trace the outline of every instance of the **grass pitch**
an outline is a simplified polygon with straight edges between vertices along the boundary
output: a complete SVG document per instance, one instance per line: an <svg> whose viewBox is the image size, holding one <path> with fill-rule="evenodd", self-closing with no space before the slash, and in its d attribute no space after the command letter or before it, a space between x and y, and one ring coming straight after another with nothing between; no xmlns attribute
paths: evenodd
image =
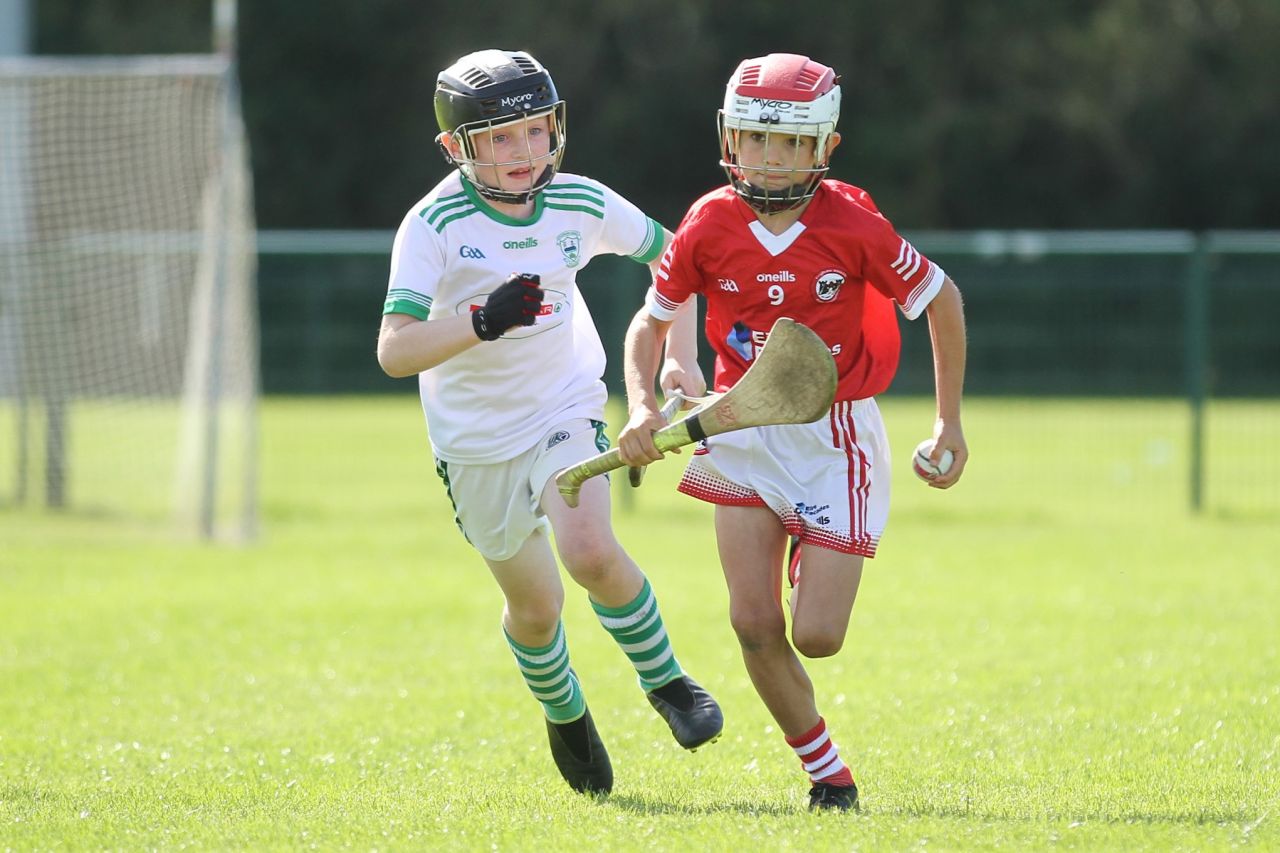
<svg viewBox="0 0 1280 853"><path fill-rule="evenodd" d="M616 768L615 793L602 803L573 794L554 773L537 707L519 678L499 630L501 599L485 568L457 532L427 449L415 398L268 400L263 411L263 538L242 548L176 542L121 517L0 510L0 849L146 848L552 850L1196 849L1280 847L1280 662L1274 625L1280 593L1280 516L1263 508L1187 514L1183 473L1166 463L1184 433L1177 411L1155 403L969 404L965 421L975 458L964 482L941 494L912 480L906 456L932 423L928 403L887 398L882 403L897 453L894 509L880 555L868 566L844 651L809 665L824 713L864 792L862 815L808 815L804 775L748 683L730 630L707 506L672 493L680 461L655 464L638 493L614 486L617 535L651 576L680 660L724 705L726 736L694 755L679 749L645 702L624 657L595 621L582 593L570 585L565 617L573 660ZM1107 454L1058 455L1036 449L1082 446L1076 429L1103 423ZM1230 495L1229 466L1209 492Z"/></svg>

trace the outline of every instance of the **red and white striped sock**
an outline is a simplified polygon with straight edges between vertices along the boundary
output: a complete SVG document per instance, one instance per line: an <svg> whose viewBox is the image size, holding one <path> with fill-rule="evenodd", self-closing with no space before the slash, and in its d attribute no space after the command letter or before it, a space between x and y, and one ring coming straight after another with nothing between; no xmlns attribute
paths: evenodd
<svg viewBox="0 0 1280 853"><path fill-rule="evenodd" d="M787 737L786 741L794 749L811 781L815 783L821 782L838 786L850 786L854 784L851 772L841 759L836 746L831 739L824 719L820 718L818 724L811 730L795 738Z"/></svg>

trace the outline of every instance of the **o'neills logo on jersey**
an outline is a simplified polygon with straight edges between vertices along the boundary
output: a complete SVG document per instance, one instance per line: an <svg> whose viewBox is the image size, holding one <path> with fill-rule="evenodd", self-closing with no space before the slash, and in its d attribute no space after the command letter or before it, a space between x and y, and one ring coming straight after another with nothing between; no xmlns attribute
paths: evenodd
<svg viewBox="0 0 1280 853"><path fill-rule="evenodd" d="M845 272L838 270L828 270L819 274L816 278L814 284L816 299L820 302L827 303L834 300L846 279Z"/></svg>
<svg viewBox="0 0 1280 853"><path fill-rule="evenodd" d="M531 237L517 241L507 241L503 243L503 248L508 250L515 249L517 250L522 249L537 248L538 242L536 238Z"/></svg>
<svg viewBox="0 0 1280 853"><path fill-rule="evenodd" d="M788 283L797 281L795 275L789 271L785 270L781 272L760 274L757 277L757 281L763 283L769 282L776 283Z"/></svg>

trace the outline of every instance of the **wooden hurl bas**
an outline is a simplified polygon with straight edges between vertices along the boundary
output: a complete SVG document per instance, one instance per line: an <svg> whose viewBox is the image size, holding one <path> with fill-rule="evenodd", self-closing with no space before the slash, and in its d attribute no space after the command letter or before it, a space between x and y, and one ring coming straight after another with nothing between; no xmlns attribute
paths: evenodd
<svg viewBox="0 0 1280 853"><path fill-rule="evenodd" d="M814 422L827 413L833 403L837 384L837 369L828 348L811 329L788 318L781 318L775 322L762 349L738 383L709 405L654 433L654 444L662 452L690 444L711 436L751 427ZM559 492L570 507L577 507L580 487L588 478L625 466L616 447L562 471L555 477Z"/></svg>

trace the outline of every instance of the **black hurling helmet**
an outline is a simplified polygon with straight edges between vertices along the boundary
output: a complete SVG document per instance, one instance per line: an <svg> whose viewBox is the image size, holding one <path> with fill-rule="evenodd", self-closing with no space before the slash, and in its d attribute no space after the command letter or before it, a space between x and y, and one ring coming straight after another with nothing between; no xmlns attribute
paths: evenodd
<svg viewBox="0 0 1280 853"><path fill-rule="evenodd" d="M490 49L467 54L439 74L434 99L435 114L442 134L436 139L448 162L456 166L481 195L493 201L522 204L535 196L551 182L562 161L565 147L565 104L559 97L549 72L527 52ZM479 179L476 166L499 167L533 162L528 160L505 163L477 162L473 135L516 122L525 122L544 115L551 115L551 161L530 186L520 189L506 189L489 185ZM456 139L461 151L460 155L453 155L443 141L444 132Z"/></svg>

